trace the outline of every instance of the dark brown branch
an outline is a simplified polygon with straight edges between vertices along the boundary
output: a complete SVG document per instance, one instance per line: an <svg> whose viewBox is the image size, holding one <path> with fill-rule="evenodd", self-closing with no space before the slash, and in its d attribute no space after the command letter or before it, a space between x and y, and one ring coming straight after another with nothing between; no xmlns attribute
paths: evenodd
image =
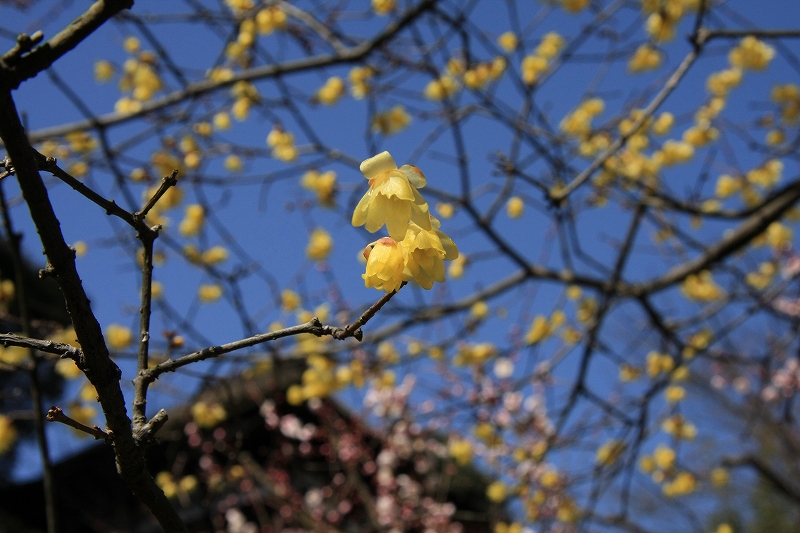
<svg viewBox="0 0 800 533"><path fill-rule="evenodd" d="M55 406L50 408L46 417L47 421L54 422L59 422L91 435L97 440L101 440L111 441L113 438L112 433L103 431L99 426L95 426L91 427L83 424L71 418L64 414L62 408Z"/></svg>
<svg viewBox="0 0 800 533"><path fill-rule="evenodd" d="M60 343L47 340L40 340L12 334L0 334L0 343L5 346L16 346L34 349L39 351L64 357L79 361L82 355L82 350L68 344Z"/></svg>
<svg viewBox="0 0 800 533"><path fill-rule="evenodd" d="M363 333L360 328L368 322L384 305L390 301L397 291L394 291L386 294L368 309L354 322L343 328L332 328L328 333L336 339L343 340L350 337L354 337L360 342L363 337ZM403 282L400 289L408 283Z"/></svg>
<svg viewBox="0 0 800 533"><path fill-rule="evenodd" d="M176 168L169 177L163 177L161 184L157 190L140 211L133 215L136 220L143 220L150 211L167 191L171 187L175 186L177 183L177 177L178 171Z"/></svg>
<svg viewBox="0 0 800 533"><path fill-rule="evenodd" d="M780 492L797 503L800 503L800 489L795 488L786 481L759 458L751 455L736 457L731 457L723 459L722 464L727 467L738 467L747 466L751 467L755 470L764 478L768 481Z"/></svg>

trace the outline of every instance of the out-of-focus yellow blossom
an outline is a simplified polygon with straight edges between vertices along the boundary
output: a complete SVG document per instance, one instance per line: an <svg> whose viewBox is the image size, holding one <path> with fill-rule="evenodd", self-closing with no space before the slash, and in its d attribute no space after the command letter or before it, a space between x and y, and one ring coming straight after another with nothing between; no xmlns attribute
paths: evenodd
<svg viewBox="0 0 800 533"><path fill-rule="evenodd" d="M213 128L210 122L205 121L199 122L193 125L193 131L197 134L203 137L209 137L213 132Z"/></svg>
<svg viewBox="0 0 800 533"><path fill-rule="evenodd" d="M770 188L777 184L781 179L784 166L781 160L773 159L768 161L761 166L753 169L747 172L746 177L747 181L752 184L764 188Z"/></svg>
<svg viewBox="0 0 800 533"><path fill-rule="evenodd" d="M733 527L726 523L721 523L714 532L715 533L735 533Z"/></svg>
<svg viewBox="0 0 800 533"><path fill-rule="evenodd" d="M713 486L717 487L721 487L727 485L730 479L730 475L727 469L721 467L717 467L712 470L710 474L710 479Z"/></svg>
<svg viewBox="0 0 800 533"><path fill-rule="evenodd" d="M424 350L424 346L421 342L417 341L410 341L407 345L406 351L410 356L414 357L420 355Z"/></svg>
<svg viewBox="0 0 800 533"><path fill-rule="evenodd" d="M15 292L15 286L13 281L9 280L2 280L0 283L0 302L8 302L14 298Z"/></svg>
<svg viewBox="0 0 800 533"><path fill-rule="evenodd" d="M670 17L666 11L662 12L655 12L650 15L646 22L646 30L656 42L667 42L672 40L675 35L675 27L677 20Z"/></svg>
<svg viewBox="0 0 800 533"><path fill-rule="evenodd" d="M666 471L670 470L675 466L676 452L671 448L660 443L653 452L653 460L657 468Z"/></svg>
<svg viewBox="0 0 800 533"><path fill-rule="evenodd" d="M681 286L681 290L685 297L690 300L703 302L715 300L721 298L724 294L721 288L713 281L711 271L705 270L695 274L689 275L684 281Z"/></svg>
<svg viewBox="0 0 800 533"><path fill-rule="evenodd" d="M225 3L231 10L235 15L238 15L253 8L254 6L254 0L225 0Z"/></svg>
<svg viewBox="0 0 800 533"><path fill-rule="evenodd" d="M766 239L766 243L777 252L780 252L791 247L793 236L793 230L777 221L771 223L767 228L765 233Z"/></svg>
<svg viewBox="0 0 800 533"><path fill-rule="evenodd" d="M715 97L710 99L707 103L699 108L695 114L695 120L699 123L711 121L718 116L725 107L726 103L726 99L722 97Z"/></svg>
<svg viewBox="0 0 800 533"><path fill-rule="evenodd" d="M444 352L442 348L437 346L433 346L428 349L428 356L433 360L441 360L444 356Z"/></svg>
<svg viewBox="0 0 800 533"><path fill-rule="evenodd" d="M684 141L667 140L663 145L661 149L658 153L660 154L660 163L666 166L672 166L678 164L684 163L692 159L694 155L694 147L690 144Z"/></svg>
<svg viewBox="0 0 800 533"><path fill-rule="evenodd" d="M407 128L412 123L412 118L402 105L398 104L387 111L376 113L372 120L372 129L380 133L385 136L391 135L399 132Z"/></svg>
<svg viewBox="0 0 800 533"><path fill-rule="evenodd" d="M534 54L529 54L523 58L521 65L522 79L526 84L531 85L536 82L540 75L546 71L548 67L548 59L544 57Z"/></svg>
<svg viewBox="0 0 800 533"><path fill-rule="evenodd" d="M624 382L628 382L633 381L637 379L641 376L642 370L634 366L627 364L620 365L619 376L620 381Z"/></svg>
<svg viewBox="0 0 800 533"><path fill-rule="evenodd" d="M130 328L117 324L111 324L106 327L105 334L106 341L111 348L116 349L122 349L126 348L134 342L134 335Z"/></svg>
<svg viewBox="0 0 800 533"><path fill-rule="evenodd" d="M195 423L200 427L206 429L213 428L223 421L227 419L227 413L224 407L218 403L209 403L200 401L191 406L191 414Z"/></svg>
<svg viewBox="0 0 800 533"><path fill-rule="evenodd" d="M266 142L272 149L272 154L275 158L285 162L293 162L297 157L297 150L294 143L294 135L284 130L276 125L271 131L267 137Z"/></svg>
<svg viewBox="0 0 800 533"><path fill-rule="evenodd" d="M734 178L729 175L721 175L718 179L715 188L715 195L719 198L727 198L742 189L743 183L741 179Z"/></svg>
<svg viewBox="0 0 800 533"><path fill-rule="evenodd" d="M552 333L549 322L546 317L542 315L538 315L534 319L525 337L525 342L528 344L535 344L540 342L547 338Z"/></svg>
<svg viewBox="0 0 800 533"><path fill-rule="evenodd" d="M544 35L541 41L534 51L536 55L547 60L554 58L558 54L565 44L565 40L561 35L556 32L549 32Z"/></svg>
<svg viewBox="0 0 800 533"><path fill-rule="evenodd" d="M151 297L154 299L160 299L163 295L163 285L157 281L153 281L151 287Z"/></svg>
<svg viewBox="0 0 800 533"><path fill-rule="evenodd" d="M464 269L468 261L467 255L461 254L456 259L451 262L447 270L447 276L452 279L458 279L463 277Z"/></svg>
<svg viewBox="0 0 800 533"><path fill-rule="evenodd" d="M557 486L561 480L561 477L556 469L551 466L549 466L544 469L539 478L539 483L543 488L548 489L553 488Z"/></svg>
<svg viewBox="0 0 800 533"><path fill-rule="evenodd" d="M771 262L764 262L759 265L758 271L748 273L745 278L748 285L757 290L762 290L769 286L777 270L776 266Z"/></svg>
<svg viewBox="0 0 800 533"><path fill-rule="evenodd" d="M115 72L115 68L109 61L105 60L97 60L94 65L94 76L96 81L100 83L104 83L109 81L113 76Z"/></svg>
<svg viewBox="0 0 800 533"><path fill-rule="evenodd" d="M121 114L130 114L135 113L140 111L142 107L141 103L128 97L122 97L114 104L114 112Z"/></svg>
<svg viewBox="0 0 800 533"><path fill-rule="evenodd" d="M217 284L201 284L198 289L198 297L200 301L204 303L208 303L213 302L219 299L222 295L223 291L221 286Z"/></svg>
<svg viewBox="0 0 800 533"><path fill-rule="evenodd" d="M717 97L726 97L730 91L741 83L742 75L742 69L734 67L713 73L707 78L706 87L708 92Z"/></svg>
<svg viewBox="0 0 800 533"><path fill-rule="evenodd" d="M506 52L509 53L513 52L517 47L519 42L516 34L512 31L507 31L500 35L497 40L498 45Z"/></svg>
<svg viewBox="0 0 800 533"><path fill-rule="evenodd" d="M578 13L586 8L590 4L589 0L559 0L562 7L565 11L572 13Z"/></svg>
<svg viewBox="0 0 800 533"><path fill-rule="evenodd" d="M309 242L306 249L306 256L310 259L319 261L327 258L332 250L333 240L330 234L322 228L315 228L312 232L309 238Z"/></svg>
<svg viewBox="0 0 800 533"><path fill-rule="evenodd" d="M59 359L55 366L55 371L60 375L66 379L75 379L81 376L82 372L77 366L73 360L69 359Z"/></svg>
<svg viewBox="0 0 800 533"><path fill-rule="evenodd" d="M674 367L674 359L669 355L660 353L655 351L651 351L647 355L646 361L647 373L649 377L655 377L661 374L670 372Z"/></svg>
<svg viewBox="0 0 800 533"><path fill-rule="evenodd" d="M240 172L243 167L243 163L241 158L237 155L231 153L224 161L224 168L231 172Z"/></svg>
<svg viewBox="0 0 800 533"><path fill-rule="evenodd" d="M218 264L227 260L228 256L228 250L224 247L220 245L216 245L208 249L202 253L201 257L201 261L205 264L209 265L213 265Z"/></svg>
<svg viewBox="0 0 800 533"><path fill-rule="evenodd" d="M376 353L380 361L385 364L390 365L399 363L400 359L400 354L391 342L387 341L383 341L378 345Z"/></svg>
<svg viewBox="0 0 800 533"><path fill-rule="evenodd" d="M509 199L506 205L506 211L508 216L513 219L519 218L523 214L524 208L524 201L519 197L516 196L509 198Z"/></svg>
<svg viewBox="0 0 800 533"><path fill-rule="evenodd" d="M133 36L128 36L123 42L123 48L127 53L132 54L136 54L140 49L140 43L139 39Z"/></svg>
<svg viewBox="0 0 800 533"><path fill-rule="evenodd" d="M389 234L395 241L402 241L406 234L409 219L424 230L431 230L431 222L428 205L417 190L425 186L426 178L418 168L410 165L403 165L399 169L389 152L383 152L362 162L360 169L365 178L369 180L369 189L356 206L352 219L352 224L357 227L366 224L366 229L372 233L377 232L385 223Z"/></svg>
<svg viewBox="0 0 800 533"><path fill-rule="evenodd" d="M372 68L367 66L358 66L351 69L348 76L351 88L350 89L351 95L358 100L363 99L366 94L369 93L371 87L368 81L374 76L374 72Z"/></svg>
<svg viewBox="0 0 800 533"><path fill-rule="evenodd" d="M223 67L215 67L206 72L206 76L210 81L217 82L223 82L231 80L234 76L234 72L232 69Z"/></svg>
<svg viewBox="0 0 800 533"><path fill-rule="evenodd" d="M780 107L781 118L785 123L792 124L796 123L800 117L800 86L790 83L789 84L775 85L771 92L771 98Z"/></svg>
<svg viewBox="0 0 800 533"><path fill-rule="evenodd" d="M435 210L439 217L443 219L448 219L452 217L454 213L454 208L452 204L448 203L436 203Z"/></svg>
<svg viewBox="0 0 800 533"><path fill-rule="evenodd" d="M231 114L236 120L240 122L244 121L248 118L252 101L247 98L240 98L236 100L231 108Z"/></svg>
<svg viewBox="0 0 800 533"><path fill-rule="evenodd" d="M305 189L315 192L317 197L318 202L322 205L331 207L335 205L335 196L337 179L337 175L335 171L331 170L321 173L317 169L312 169L304 174L301 181L301 186Z"/></svg>
<svg viewBox="0 0 800 533"><path fill-rule="evenodd" d="M586 324L593 320L597 309L597 301L593 298L588 297L583 299L578 303L578 307L576 311L576 319L582 324Z"/></svg>
<svg viewBox="0 0 800 533"><path fill-rule="evenodd" d="M388 292L398 291L403 281L404 261L404 252L400 244L390 237L385 237L375 242L369 253L367 260L366 272L361 276L365 281L365 286Z"/></svg>
<svg viewBox="0 0 800 533"><path fill-rule="evenodd" d="M300 307L302 301L299 295L295 292L288 289L284 289L281 294L281 307L284 312L291 312Z"/></svg>
<svg viewBox="0 0 800 533"><path fill-rule="evenodd" d="M498 503L503 501L506 499L508 487L501 481L494 481L487 487L486 492L487 497L490 501Z"/></svg>
<svg viewBox="0 0 800 533"><path fill-rule="evenodd" d="M93 406L72 402L69 406L69 416L76 421L84 425L91 427L97 414L97 409ZM86 437L89 435L82 431L73 428L74 434L80 437Z"/></svg>
<svg viewBox="0 0 800 533"><path fill-rule="evenodd" d="M485 319L488 315L490 310L488 305L483 301L478 301L473 304L470 309L470 316L475 319L480 320Z"/></svg>
<svg viewBox="0 0 800 533"><path fill-rule="evenodd" d="M728 58L731 65L742 69L757 70L764 70L769 64L775 55L775 51L772 47L752 36L747 36L742 39L738 45L730 51Z"/></svg>
<svg viewBox="0 0 800 533"><path fill-rule="evenodd" d="M475 90L481 89L486 86L489 82L497 79L504 71L506 67L506 59L498 55L493 61L480 63L466 71L463 76L464 84L469 88Z"/></svg>
<svg viewBox="0 0 800 533"><path fill-rule="evenodd" d="M179 226L179 233L183 236L190 236L197 235L204 224L205 216L205 210L200 204L191 204L186 207L184 217Z"/></svg>
<svg viewBox="0 0 800 533"><path fill-rule="evenodd" d="M392 11L396 8L396 0L372 0L372 7L375 13L382 16L386 15Z"/></svg>
<svg viewBox="0 0 800 533"><path fill-rule="evenodd" d="M644 72L649 70L653 70L659 68L663 60L663 54L655 48L650 43L645 43L638 47L629 61L627 67L629 72L634 73Z"/></svg>
<svg viewBox="0 0 800 533"><path fill-rule="evenodd" d="M287 20L287 14L278 6L270 6L259 11L256 15L255 22L258 33L262 35L267 35L276 30L281 30L285 29Z"/></svg>
<svg viewBox="0 0 800 533"><path fill-rule="evenodd" d="M773 129L768 131L765 137L765 143L770 146L776 146L781 144L785 141L786 137L783 131L778 129Z"/></svg>
<svg viewBox="0 0 800 533"><path fill-rule="evenodd" d="M214 115L213 119L213 125L215 130L221 131L230 129L232 124L230 114L226 112L219 112Z"/></svg>
<svg viewBox="0 0 800 533"><path fill-rule="evenodd" d="M674 123L674 117L672 113L668 112L663 112L656 119L653 123L651 127L651 131L656 135L664 135L668 133Z"/></svg>
<svg viewBox="0 0 800 533"><path fill-rule="evenodd" d="M662 490L665 495L669 497L676 497L688 494L694 491L696 487L696 481L694 476L690 473L685 471L677 474L673 480L663 485Z"/></svg>
<svg viewBox="0 0 800 533"><path fill-rule="evenodd" d="M582 291L580 287L576 285L570 285L566 291L566 295L569 300L576 300L580 298L582 294Z"/></svg>
<svg viewBox="0 0 800 533"><path fill-rule="evenodd" d="M11 418L5 415L0 414L0 455L7 453L14 445L17 439L18 434Z"/></svg>
<svg viewBox="0 0 800 533"><path fill-rule="evenodd" d="M0 362L9 365L18 365L28 357L28 349L17 346L10 346L4 347L0 346Z"/></svg>
<svg viewBox="0 0 800 533"><path fill-rule="evenodd" d="M450 76L443 76L429 82L426 86L424 90L425 97L434 101L440 101L448 98L457 93L460 88L460 86L456 79Z"/></svg>
<svg viewBox="0 0 800 533"><path fill-rule="evenodd" d="M673 436L677 439L691 440L695 438L697 433L696 427L690 422L686 420L680 415L672 415L664 420L661 427L664 432Z"/></svg>
<svg viewBox="0 0 800 533"><path fill-rule="evenodd" d="M664 392L666 401L671 404L673 404L682 401L686 396L686 392L684 388L677 385L673 385L666 388Z"/></svg>
<svg viewBox="0 0 800 533"><path fill-rule="evenodd" d="M345 85L343 79L337 76L331 76L317 92L316 95L317 99L324 105L333 105L345 95Z"/></svg>
<svg viewBox="0 0 800 533"><path fill-rule="evenodd" d="M584 101L571 113L566 116L561 122L559 128L566 134L579 139L587 139L592 129L591 123L592 119L604 111L604 101L598 98L592 98Z"/></svg>
<svg viewBox="0 0 800 533"><path fill-rule="evenodd" d="M596 463L600 465L607 466L613 465L625 451L626 447L625 442L615 439L611 439L599 447L596 453Z"/></svg>
<svg viewBox="0 0 800 533"><path fill-rule="evenodd" d="M67 170L69 174L76 178L80 178L85 176L88 172L89 168L87 163L83 161L77 161L71 164L70 164Z"/></svg>
<svg viewBox="0 0 800 533"><path fill-rule="evenodd" d="M453 360L453 364L456 366L479 365L497 356L498 350L496 346L489 342L474 344L462 344Z"/></svg>
<svg viewBox="0 0 800 533"><path fill-rule="evenodd" d="M714 141L718 136L719 132L716 128L712 127L708 121L704 121L686 130L683 135L683 140L695 147L702 147Z"/></svg>
<svg viewBox="0 0 800 533"><path fill-rule="evenodd" d="M677 368L672 372L671 377L673 381L685 381L689 376L689 371L688 367L684 365Z"/></svg>
<svg viewBox="0 0 800 533"><path fill-rule="evenodd" d="M403 249L405 263L404 280L412 279L425 289L430 289L435 281L441 282L445 281L445 271L443 261L452 261L458 257L458 251L454 242L439 229L440 225L439 221L430 216L431 230L425 230L413 222L409 223L405 238L400 243Z"/></svg>

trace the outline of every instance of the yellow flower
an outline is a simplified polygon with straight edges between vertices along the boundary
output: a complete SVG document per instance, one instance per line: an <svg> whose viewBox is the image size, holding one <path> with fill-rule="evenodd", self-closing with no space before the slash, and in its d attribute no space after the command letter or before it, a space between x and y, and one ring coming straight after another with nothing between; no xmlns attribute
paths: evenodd
<svg viewBox="0 0 800 533"><path fill-rule="evenodd" d="M12 346L4 347L0 346L0 362L10 365L17 365L26 359L28 353L28 349L17 346Z"/></svg>
<svg viewBox="0 0 800 533"><path fill-rule="evenodd" d="M670 17L667 13L655 12L650 15L646 22L646 30L656 41L663 42L669 41L673 39L675 35L675 28L676 20Z"/></svg>
<svg viewBox="0 0 800 533"><path fill-rule="evenodd" d="M726 198L742 189L742 184L741 180L732 177L728 175L721 175L718 179L715 188L715 195L720 198Z"/></svg>
<svg viewBox="0 0 800 533"><path fill-rule="evenodd" d="M309 259L316 260L323 260L328 257L332 249L333 241L329 233L325 230L321 228L317 228L312 231L306 250L306 255Z"/></svg>
<svg viewBox="0 0 800 533"><path fill-rule="evenodd" d="M385 136L391 135L401 131L409 126L412 120L411 116L407 113L405 109L402 105L398 104L388 111L376 113L372 121L372 129L380 133Z"/></svg>
<svg viewBox="0 0 800 533"><path fill-rule="evenodd" d="M544 35L540 43L535 50L536 55L547 60L551 59L557 55L565 43L565 39L556 32L552 31Z"/></svg>
<svg viewBox="0 0 800 533"><path fill-rule="evenodd" d="M739 45L730 51L729 56L729 61L732 66L744 69L757 70L764 70L776 54L773 48L752 36L747 36L740 41Z"/></svg>
<svg viewBox="0 0 800 533"><path fill-rule="evenodd" d="M125 39L123 43L123 49L130 54L136 54L140 49L140 41L135 36L130 36Z"/></svg>
<svg viewBox="0 0 800 533"><path fill-rule="evenodd" d="M396 0L372 0L372 7L376 14L381 15L385 15L389 13L396 8Z"/></svg>
<svg viewBox="0 0 800 533"><path fill-rule="evenodd" d="M350 92L353 97L358 100L362 99L370 90L369 80L374 74L373 69L367 66L363 67L358 66L352 68L348 76L351 87Z"/></svg>
<svg viewBox="0 0 800 533"><path fill-rule="evenodd" d="M82 372L77 366L73 360L69 359L59 359L55 366L55 371L60 375L66 379L75 379L81 376Z"/></svg>
<svg viewBox="0 0 800 533"><path fill-rule="evenodd" d="M509 199L506 205L506 209L507 213L510 218L518 218L522 215L524 208L524 202L520 197L514 196Z"/></svg>
<svg viewBox="0 0 800 533"><path fill-rule="evenodd" d="M184 236L190 236L197 235L202 227L205 219L205 212L203 207L198 204L192 204L186 207L184 218L179 225L179 233Z"/></svg>
<svg viewBox="0 0 800 533"><path fill-rule="evenodd" d="M665 495L669 497L676 497L691 493L696 489L696 481L694 476L688 472L680 472L673 480L663 485L662 490Z"/></svg>
<svg viewBox="0 0 800 533"><path fill-rule="evenodd" d="M255 23L259 34L267 35L278 29L284 29L286 26L287 14L278 6L271 6L261 10L256 14Z"/></svg>
<svg viewBox="0 0 800 533"><path fill-rule="evenodd" d="M478 320L482 320L488 316L489 312L489 306L483 301L479 301L474 303L471 307L470 312L470 316Z"/></svg>
<svg viewBox="0 0 800 533"><path fill-rule="evenodd" d="M694 155L694 149L692 145L684 141L667 140L662 147L661 151L659 152L661 164L668 166L688 162Z"/></svg>
<svg viewBox="0 0 800 533"><path fill-rule="evenodd" d="M777 221L771 223L767 228L765 233L767 243L776 251L781 251L790 247L793 239L793 230Z"/></svg>
<svg viewBox="0 0 800 533"><path fill-rule="evenodd" d="M682 401L686 396L686 392L684 388L680 386L676 385L672 385L665 389L665 398L668 403L673 404Z"/></svg>
<svg viewBox="0 0 800 533"><path fill-rule="evenodd" d="M513 52L517 48L518 44L518 39L516 35L513 31L507 31L499 36L497 40L498 44L502 49L508 53Z"/></svg>
<svg viewBox="0 0 800 533"><path fill-rule="evenodd" d="M431 216L432 230L426 230L413 223L409 223L405 238L400 243L403 250L405 260L404 279L408 280L412 279L425 289L430 289L435 281L445 282L445 271L443 261L452 261L458 257L458 251L456 246L448 236L439 230L439 222Z"/></svg>
<svg viewBox="0 0 800 533"><path fill-rule="evenodd" d="M198 290L198 296L200 301L205 303L209 303L218 300L222 295L222 287L217 284L201 284Z"/></svg>
<svg viewBox="0 0 800 533"><path fill-rule="evenodd" d="M624 442L615 439L611 439L602 445L598 449L596 453L596 460L597 464L605 466L613 465L619 458L625 450L626 446Z"/></svg>
<svg viewBox="0 0 800 533"><path fill-rule="evenodd" d="M218 245L210 248L201 254L201 260L204 264L211 265L217 264L225 261L228 257L228 252L226 248L222 246Z"/></svg>
<svg viewBox="0 0 800 533"><path fill-rule="evenodd" d="M296 309L300 306L302 302L300 296L295 292L288 289L284 289L281 294L281 307L284 312L290 312Z"/></svg>
<svg viewBox="0 0 800 533"><path fill-rule="evenodd" d="M0 415L0 455L4 454L13 448L13 446L17 439L17 432L10 417L4 415Z"/></svg>
<svg viewBox="0 0 800 533"><path fill-rule="evenodd" d="M503 482L499 481L494 481L487 487L486 492L487 497L490 501L498 503L503 501L506 499L507 491L507 486Z"/></svg>
<svg viewBox="0 0 800 533"><path fill-rule="evenodd" d="M741 83L742 75L742 70L739 68L729 68L709 75L706 85L708 92L717 97L725 97L730 91Z"/></svg>
<svg viewBox="0 0 800 533"><path fill-rule="evenodd" d="M522 78L525 83L529 85L533 84L538 79L539 75L547 70L548 62L547 58L534 54L529 54L523 58L523 60L521 64Z"/></svg>
<svg viewBox="0 0 800 533"><path fill-rule="evenodd" d="M241 158L234 154L230 154L232 155L227 156L224 162L224 168L231 172L239 172L243 169L243 164Z"/></svg>
<svg viewBox="0 0 800 533"><path fill-rule="evenodd" d="M436 212L440 217L444 219L448 219L452 217L454 213L454 208L452 204L448 203L438 203L435 207Z"/></svg>
<svg viewBox="0 0 800 533"><path fill-rule="evenodd" d="M271 131L266 140L267 144L272 148L272 154L275 158L285 162L293 162L297 157L297 150L294 144L294 136L289 132L284 131L282 128L276 125Z"/></svg>
<svg viewBox="0 0 800 533"><path fill-rule="evenodd" d="M620 366L619 377L620 381L624 382L628 382L633 381L639 378L642 372L639 368L627 364L623 364Z"/></svg>
<svg viewBox="0 0 800 533"><path fill-rule="evenodd" d="M216 426L227 418L227 413L223 406L217 403L211 404L201 401L194 404L191 408L191 414L195 423L202 428L212 428Z"/></svg>
<svg viewBox="0 0 800 533"><path fill-rule="evenodd" d="M671 356L654 351L652 351L647 354L646 363L648 376L655 377L662 373L670 372L674 367L674 361Z"/></svg>
<svg viewBox="0 0 800 533"><path fill-rule="evenodd" d="M710 478L711 482L714 487L721 487L727 485L730 479L730 475L727 469L721 467L717 467L712 470L710 474Z"/></svg>
<svg viewBox="0 0 800 533"><path fill-rule="evenodd" d="M672 126L674 122L674 117L672 113L668 112L665 112L660 114L658 118L654 121L651 127L652 132L656 135L664 135L668 133Z"/></svg>
<svg viewBox="0 0 800 533"><path fill-rule="evenodd" d="M404 165L399 169L389 152L383 152L361 163L361 171L369 182L369 189L356 206L352 219L352 224L357 227L366 224L366 229L372 233L377 232L385 223L389 234L395 241L402 241L405 236L409 219L423 229L430 230L431 226L428 205L417 190L425 186L426 178L419 169L410 165Z"/></svg>
<svg viewBox="0 0 800 533"><path fill-rule="evenodd" d="M129 346L134 340L133 332L127 327L117 324L111 324L106 328L105 335L106 339L109 346L114 349L123 349Z"/></svg>
<svg viewBox="0 0 800 533"><path fill-rule="evenodd" d="M108 81L113 77L115 70L114 66L108 61L104 60L97 60L94 65L94 76L96 81L100 83L104 83Z"/></svg>
<svg viewBox="0 0 800 533"><path fill-rule="evenodd" d="M460 466L465 466L472 460L473 450L472 444L468 441L463 439L455 439L450 441L449 446L449 453Z"/></svg>
<svg viewBox="0 0 800 533"><path fill-rule="evenodd" d="M426 98L435 101L439 101L448 98L456 93L460 87L457 81L453 78L449 76L443 76L428 83L424 91Z"/></svg>
<svg viewBox="0 0 800 533"><path fill-rule="evenodd" d="M628 66L628 71L632 73L637 73L657 69L661 64L664 56L648 42L638 47L629 61Z"/></svg>
<svg viewBox="0 0 800 533"><path fill-rule="evenodd" d="M684 281L681 286L681 290L687 299L695 301L711 301L722 297L724 293L720 287L713 281L710 271L704 270L697 274L689 275Z"/></svg>
<svg viewBox="0 0 800 533"><path fill-rule="evenodd" d="M692 423L687 421L680 415L673 415L664 420L662 424L662 430L678 439L683 439L690 440L694 439L697 433L697 429Z"/></svg>
<svg viewBox="0 0 800 533"><path fill-rule="evenodd" d="M546 317L542 315L538 315L534 319L525 337L525 342L528 344L536 344L547 338L551 333L549 322Z"/></svg>
<svg viewBox="0 0 800 533"><path fill-rule="evenodd" d="M655 464L659 469L667 471L672 469L675 463L676 455L675 451L667 446L661 444L656 447L653 453L653 460Z"/></svg>
<svg viewBox="0 0 800 533"><path fill-rule="evenodd" d="M589 0L560 0L563 9L568 12L573 13L577 13L581 11L586 8L589 4Z"/></svg>
<svg viewBox="0 0 800 533"><path fill-rule="evenodd" d="M343 80L337 76L331 76L317 92L316 95L318 100L325 105L333 105L345 94L345 86Z"/></svg>
<svg viewBox="0 0 800 533"><path fill-rule="evenodd" d="M774 159L768 161L761 166L753 169L747 172L746 177L747 181L762 188L770 188L777 184L781 179L784 166L780 160Z"/></svg>
<svg viewBox="0 0 800 533"><path fill-rule="evenodd" d="M403 281L404 261L403 249L392 237L385 237L375 242L371 249L368 247L364 254L368 253L366 271L362 276L365 281L365 286L388 292L398 291Z"/></svg>
<svg viewBox="0 0 800 533"><path fill-rule="evenodd" d="M231 120L230 115L226 112L219 112L214 115L213 120L213 125L215 130L221 131L230 129L231 125Z"/></svg>
<svg viewBox="0 0 800 533"><path fill-rule="evenodd" d="M301 180L301 185L304 189L312 191L316 193L318 202L325 206L335 206L336 179L338 175L332 170L321 173L313 168L305 173Z"/></svg>

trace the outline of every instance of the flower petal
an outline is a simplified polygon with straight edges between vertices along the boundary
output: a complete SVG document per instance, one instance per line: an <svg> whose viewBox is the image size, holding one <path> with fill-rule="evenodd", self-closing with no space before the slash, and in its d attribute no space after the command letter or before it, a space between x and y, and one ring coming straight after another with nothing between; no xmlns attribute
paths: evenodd
<svg viewBox="0 0 800 533"><path fill-rule="evenodd" d="M427 184L426 178L422 172L418 167L412 165L406 164L399 168L399 171L403 173L408 179L411 184L416 188L422 188Z"/></svg>
<svg viewBox="0 0 800 533"><path fill-rule="evenodd" d="M367 179L371 179L384 172L397 169L396 163L388 151L384 151L362 162L360 169L362 173Z"/></svg>

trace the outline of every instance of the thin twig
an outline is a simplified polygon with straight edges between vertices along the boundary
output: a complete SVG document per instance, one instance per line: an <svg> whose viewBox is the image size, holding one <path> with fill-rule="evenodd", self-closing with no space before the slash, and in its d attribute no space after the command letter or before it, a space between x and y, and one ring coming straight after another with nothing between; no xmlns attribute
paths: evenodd
<svg viewBox="0 0 800 533"><path fill-rule="evenodd" d="M108 432L104 431L98 426L91 427L83 424L65 415L61 407L54 406L50 408L46 417L47 421L54 422L59 422L91 435L97 440L104 440L109 441L113 439L113 435L109 430Z"/></svg>

